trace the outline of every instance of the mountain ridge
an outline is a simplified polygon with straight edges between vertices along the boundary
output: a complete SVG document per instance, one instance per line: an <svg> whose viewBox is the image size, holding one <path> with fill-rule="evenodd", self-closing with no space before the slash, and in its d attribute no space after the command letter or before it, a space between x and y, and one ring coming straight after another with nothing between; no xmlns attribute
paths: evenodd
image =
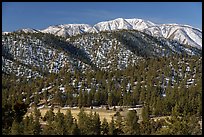
<svg viewBox="0 0 204 137"><path fill-rule="evenodd" d="M48 73L58 73L67 66L68 71L74 71L75 69L83 71L87 70L110 70L108 71L117 70L122 70L126 68L130 65L138 64L136 63L142 59L150 57L159 57L175 55L186 55L199 56L202 54L202 50L188 45L184 45L174 40L170 40L160 37L157 38L140 31L134 30L117 30L119 31L92 33L86 33L82 35L78 35L67 38L55 36L55 35L47 33L34 33L16 32L10 33L6 35L2 35L2 71L8 73L15 72L17 76L21 75L25 75L29 77L37 76L41 76ZM27 70L25 74L25 69Z"/></svg>
<svg viewBox="0 0 204 137"><path fill-rule="evenodd" d="M144 32L151 35L155 37L162 37L180 42L181 44L185 44L202 49L202 30L196 28L189 25L172 23L168 24L157 24L150 21L136 18L129 19L119 18L115 18L117 19L99 22L93 25L85 24L67 24L53 25L41 30L26 28L28 29L20 29L25 32L37 33L38 31L44 33L50 33L59 36L67 37L70 36L74 36L79 34L90 33L97 33L103 31L112 31L125 29L128 30L136 30ZM2 34L4 34L3 31Z"/></svg>
<svg viewBox="0 0 204 137"><path fill-rule="evenodd" d="M67 24L53 25L41 30L32 29L26 28L28 29L23 29L21 30L27 33L28 32L35 33L39 32L46 33L50 33L59 36L67 37L70 36L74 36L79 34L90 33L98 33L102 31L112 31L124 29L129 30L136 30L144 32L153 36L160 37L162 37L173 40L176 40L182 44L186 44L197 48L202 49L202 30L196 28L189 25L172 23L168 24L157 24L150 21L136 18L129 19L119 18L115 18L117 19L99 22L93 25L85 24ZM4 34L3 31L2 34Z"/></svg>

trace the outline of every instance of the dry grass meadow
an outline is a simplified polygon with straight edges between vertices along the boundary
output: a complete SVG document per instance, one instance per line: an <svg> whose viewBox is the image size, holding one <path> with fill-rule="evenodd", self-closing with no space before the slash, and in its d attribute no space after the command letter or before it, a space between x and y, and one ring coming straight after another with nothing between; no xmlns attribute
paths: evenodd
<svg viewBox="0 0 204 137"><path fill-rule="evenodd" d="M114 115L118 110L115 111L111 109L112 110L107 110L104 108L92 108L94 109L83 107L84 111L88 114L92 111L92 113L96 113L95 112L99 114L101 122L102 122L105 117L108 122L112 121L111 120L113 116L114 118ZM66 112L68 109L71 110L72 116L76 119L78 119L78 114L80 111L80 109L78 108L54 108L53 112L56 113L57 113L59 109L61 113L66 114ZM50 111L50 108L42 108L40 109L39 109L41 113L41 116L44 117L44 116L49 109ZM120 113L123 118L126 117L128 110L128 108L123 108L123 111L120 111ZM26 113L25 117L27 115L29 115L34 111L30 110ZM140 116L141 110L139 110L137 111L139 116Z"/></svg>

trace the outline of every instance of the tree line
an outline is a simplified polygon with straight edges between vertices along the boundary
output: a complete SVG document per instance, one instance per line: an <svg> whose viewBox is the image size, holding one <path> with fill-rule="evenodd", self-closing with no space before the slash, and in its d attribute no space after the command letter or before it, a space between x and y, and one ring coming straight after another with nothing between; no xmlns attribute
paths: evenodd
<svg viewBox="0 0 204 137"><path fill-rule="evenodd" d="M110 122L107 122L107 119L105 118L101 120L98 113L90 111L90 113L86 113L82 107L77 115L79 119L75 119L72 115L71 110L67 109L66 114L61 113L59 109L55 115L52 108L46 112L46 114L42 118L40 111L35 107L34 112L24 118L19 122L15 119L12 124L9 134L14 135L198 135L202 133L196 117L187 115L182 117L180 117L176 106L172 111L171 118L165 120L163 119L155 121L151 119L149 113L148 109L148 105L143 108L142 113L142 118L143 118L142 122L138 122L139 118L136 110L126 112L128 116L122 117L118 111L116 112L116 116L112 118ZM41 123L44 122L44 124Z"/></svg>

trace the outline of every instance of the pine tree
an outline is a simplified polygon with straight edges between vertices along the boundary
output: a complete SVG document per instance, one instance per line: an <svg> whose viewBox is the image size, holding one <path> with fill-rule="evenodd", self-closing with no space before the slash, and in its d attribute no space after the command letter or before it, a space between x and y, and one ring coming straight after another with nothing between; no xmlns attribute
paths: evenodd
<svg viewBox="0 0 204 137"><path fill-rule="evenodd" d="M39 110L35 107L34 111L35 119L33 126L34 124L34 135L40 135L42 130L41 125L39 121L41 114Z"/></svg>
<svg viewBox="0 0 204 137"><path fill-rule="evenodd" d="M71 130L70 134L73 135L80 135L80 133L81 135L80 130L77 124L77 121L75 120L71 128Z"/></svg>
<svg viewBox="0 0 204 137"><path fill-rule="evenodd" d="M94 127L93 131L94 129L94 135L100 135L101 127L101 123L100 118L98 113L97 115L95 111L93 118L93 123Z"/></svg>
<svg viewBox="0 0 204 137"><path fill-rule="evenodd" d="M151 126L149 125L151 125L150 121L150 117L149 106L148 104L145 104L142 109L142 122L140 123L141 127L140 126L141 132L141 134L148 135L152 134L151 133Z"/></svg>
<svg viewBox="0 0 204 137"><path fill-rule="evenodd" d="M155 106L153 113L154 115L159 116L162 114L162 102L160 98L161 97L157 97L156 99Z"/></svg>
<svg viewBox="0 0 204 137"><path fill-rule="evenodd" d="M111 91L108 96L108 105L111 106L113 105L113 93Z"/></svg>
<svg viewBox="0 0 204 137"><path fill-rule="evenodd" d="M118 111L116 118L115 124L117 135L120 135L124 133L123 130L124 127L122 126L124 126L123 123L122 117L120 113Z"/></svg>
<svg viewBox="0 0 204 137"><path fill-rule="evenodd" d="M78 100L78 105L80 109L84 104L83 103L83 98L82 89L80 89Z"/></svg>
<svg viewBox="0 0 204 137"><path fill-rule="evenodd" d="M48 91L46 89L43 94L43 98L45 99L45 103L47 106L48 95Z"/></svg>
<svg viewBox="0 0 204 137"><path fill-rule="evenodd" d="M100 105L101 103L101 91L99 90L97 91L96 91L94 96L94 100L96 103L96 105Z"/></svg>
<svg viewBox="0 0 204 137"><path fill-rule="evenodd" d="M23 102L23 96L20 92L20 95L18 92L17 97L17 103L22 104Z"/></svg>
<svg viewBox="0 0 204 137"><path fill-rule="evenodd" d="M133 105L135 105L139 103L139 90L138 89L140 88L135 88L133 91L133 96L132 94L133 101Z"/></svg>
<svg viewBox="0 0 204 137"><path fill-rule="evenodd" d="M145 101L146 93L144 87L142 88L141 89L139 102L142 103Z"/></svg>
<svg viewBox="0 0 204 137"><path fill-rule="evenodd" d="M28 105L31 103L30 98L30 94L28 92L26 96L25 104Z"/></svg>
<svg viewBox="0 0 204 137"><path fill-rule="evenodd" d="M12 105L10 104L5 104L5 106L2 106L2 134L9 134L10 131L9 130L10 126L11 127L14 120L14 111L12 109Z"/></svg>
<svg viewBox="0 0 204 137"><path fill-rule="evenodd" d="M42 130L41 125L39 121L39 118L35 118L34 127L34 135L40 135Z"/></svg>
<svg viewBox="0 0 204 137"><path fill-rule="evenodd" d="M53 109L49 109L51 110L47 111L44 117L44 119L45 119L47 124L43 131L43 135L54 135L55 133L54 132L54 128L53 123L55 115L53 111Z"/></svg>
<svg viewBox="0 0 204 137"><path fill-rule="evenodd" d="M86 106L87 106L88 102L87 104L88 100L88 94L86 90L84 91L83 100L83 105Z"/></svg>
<svg viewBox="0 0 204 137"><path fill-rule="evenodd" d="M191 116L187 115L186 117L187 121L187 128L188 126L187 130L189 135L202 135L202 129L200 123L199 125L199 121L197 117L195 116L197 115L193 115Z"/></svg>
<svg viewBox="0 0 204 137"><path fill-rule="evenodd" d="M55 116L53 125L54 127L54 133L57 135L65 135L65 127L64 118L64 114L60 112L60 108L56 114L56 116Z"/></svg>
<svg viewBox="0 0 204 137"><path fill-rule="evenodd" d="M38 98L40 98L39 95L38 91L36 91L36 95L34 97L34 103L36 107L37 105L38 104L40 99Z"/></svg>
<svg viewBox="0 0 204 137"><path fill-rule="evenodd" d="M52 109L49 110L45 113L44 118L48 123L52 123L50 122L54 121L55 114L54 113Z"/></svg>
<svg viewBox="0 0 204 137"><path fill-rule="evenodd" d="M101 126L101 134L104 135L108 135L109 127L108 128L108 123L106 119L107 118L104 118Z"/></svg>
<svg viewBox="0 0 204 137"><path fill-rule="evenodd" d="M66 105L72 106L73 104L73 97L74 99L73 94L73 88L71 86L67 85L65 87L67 99L66 101Z"/></svg>
<svg viewBox="0 0 204 137"><path fill-rule="evenodd" d="M34 109L34 112L35 118L40 118L41 116L41 115L39 108L38 110L36 106Z"/></svg>
<svg viewBox="0 0 204 137"><path fill-rule="evenodd" d="M64 120L65 124L65 131L66 129L65 133L66 135L70 135L72 131L72 127L74 123L74 120L70 110L68 109L65 116Z"/></svg>
<svg viewBox="0 0 204 137"><path fill-rule="evenodd" d="M26 116L24 120L23 118L23 123L24 127L23 134L25 135L29 135L29 120L30 120L28 116Z"/></svg>
<svg viewBox="0 0 204 137"><path fill-rule="evenodd" d="M18 123L17 120L14 120L12 124L11 131L11 135L21 135L23 130L22 129L22 123Z"/></svg>
<svg viewBox="0 0 204 137"><path fill-rule="evenodd" d="M26 113L27 112L27 108L28 106L24 103L18 103L16 102L14 106L14 118L16 118L17 122L20 123L22 121L23 117Z"/></svg>
<svg viewBox="0 0 204 137"><path fill-rule="evenodd" d="M89 93L88 93L87 106L92 106L93 98L93 89L92 87Z"/></svg>
<svg viewBox="0 0 204 137"><path fill-rule="evenodd" d="M127 114L126 118L125 119L125 134L130 135L139 135L140 133L140 127L138 123L139 117L137 116L137 112L135 111L129 111Z"/></svg>
<svg viewBox="0 0 204 137"><path fill-rule="evenodd" d="M34 126L33 122L34 124L33 114L31 114L30 117L26 116L27 117L23 120L24 126L24 135L34 135Z"/></svg>
<svg viewBox="0 0 204 137"><path fill-rule="evenodd" d="M144 122L146 122L150 120L150 114L149 105L147 104L145 104L142 109L142 118Z"/></svg>
<svg viewBox="0 0 204 137"><path fill-rule="evenodd" d="M61 107L62 105L63 107L63 102L62 93L57 89L56 93L55 91L54 99L55 103L59 103Z"/></svg>
<svg viewBox="0 0 204 137"><path fill-rule="evenodd" d="M109 135L116 135L116 131L115 124L113 117L112 116L111 122L109 124Z"/></svg>
<svg viewBox="0 0 204 137"><path fill-rule="evenodd" d="M80 130L80 134L82 135L86 135L88 130L87 128L89 128L87 127L91 125L87 125L87 120L89 120L89 119L86 113L85 113L83 108L81 109L80 110L80 111L78 115L78 126Z"/></svg>

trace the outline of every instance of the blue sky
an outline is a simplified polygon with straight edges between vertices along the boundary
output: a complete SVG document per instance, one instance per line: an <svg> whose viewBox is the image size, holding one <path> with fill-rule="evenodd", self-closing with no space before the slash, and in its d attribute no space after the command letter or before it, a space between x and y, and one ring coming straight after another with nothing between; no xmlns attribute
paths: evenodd
<svg viewBox="0 0 204 137"><path fill-rule="evenodd" d="M151 21L154 23L171 23L186 24L198 28L202 30L202 2L2 2L2 31L12 31L23 28L29 28L42 29L46 28L51 25L64 24L77 23L81 23L93 25L101 21L111 20L119 17L126 18L139 18Z"/></svg>

